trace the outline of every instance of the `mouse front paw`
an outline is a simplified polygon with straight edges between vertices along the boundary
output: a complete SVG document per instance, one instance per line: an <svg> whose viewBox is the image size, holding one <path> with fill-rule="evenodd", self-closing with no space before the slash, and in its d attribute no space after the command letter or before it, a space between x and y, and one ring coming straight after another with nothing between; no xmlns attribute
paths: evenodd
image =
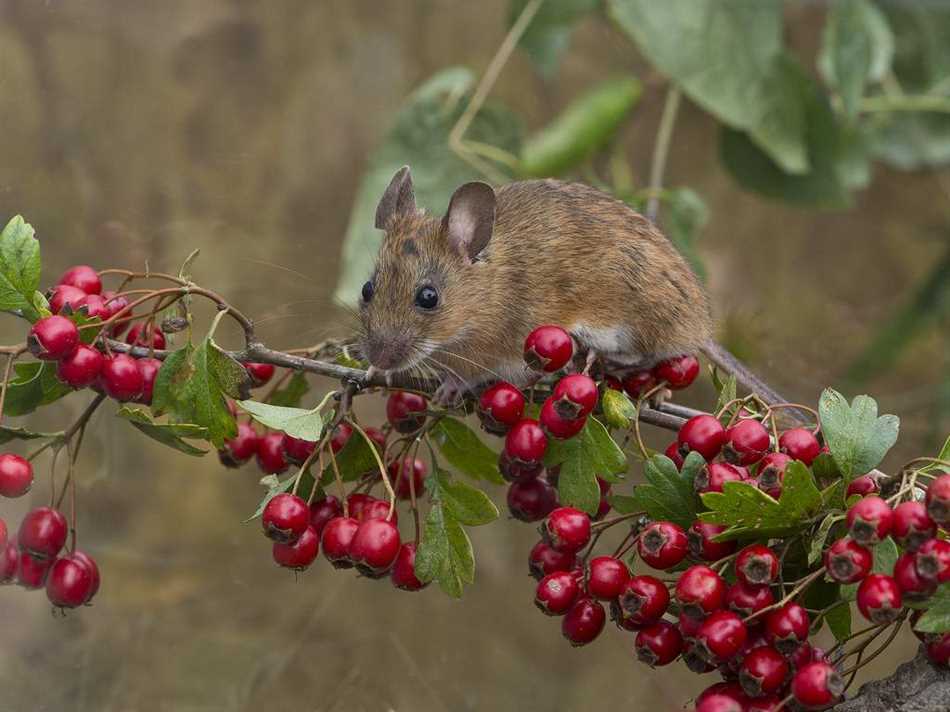
<svg viewBox="0 0 950 712"><path fill-rule="evenodd" d="M466 383L455 377L447 377L440 385L432 396L432 402L436 405L445 408L453 408L462 405L464 395L469 389Z"/></svg>

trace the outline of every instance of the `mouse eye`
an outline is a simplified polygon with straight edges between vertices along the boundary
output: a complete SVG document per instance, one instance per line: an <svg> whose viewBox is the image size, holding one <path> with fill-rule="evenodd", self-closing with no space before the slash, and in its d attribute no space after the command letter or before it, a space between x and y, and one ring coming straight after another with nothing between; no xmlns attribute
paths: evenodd
<svg viewBox="0 0 950 712"><path fill-rule="evenodd" d="M371 301L374 294L374 286L372 281L368 281L363 285L361 293L362 300L367 303Z"/></svg>
<svg viewBox="0 0 950 712"><path fill-rule="evenodd" d="M415 298L415 304L419 307L428 310L434 309L438 304L439 298L437 290L430 286L422 286L417 292Z"/></svg>

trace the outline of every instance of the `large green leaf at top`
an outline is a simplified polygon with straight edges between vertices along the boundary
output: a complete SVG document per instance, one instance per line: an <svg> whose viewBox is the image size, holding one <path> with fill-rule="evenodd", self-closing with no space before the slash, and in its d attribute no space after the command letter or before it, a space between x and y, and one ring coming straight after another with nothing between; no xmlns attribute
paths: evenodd
<svg viewBox="0 0 950 712"><path fill-rule="evenodd" d="M4 403L4 415L13 416L20 416L32 413L36 408L53 402L72 392L71 388L59 381L56 375L56 364L48 361L19 363L14 365L14 375L9 384Z"/></svg>
<svg viewBox="0 0 950 712"><path fill-rule="evenodd" d="M597 476L609 482L619 482L618 476L626 470L626 457L600 421L593 417L589 417L584 427L578 435L566 440L550 439L544 459L545 467L559 467L558 488L560 503L565 506L572 506L593 514L598 510L601 496Z"/></svg>
<svg viewBox="0 0 950 712"><path fill-rule="evenodd" d="M24 221L21 215L15 215L6 225L0 233L0 311L14 311L33 321L38 317L38 312L34 304L34 297L38 287L41 267L39 242L35 237L33 227Z"/></svg>
<svg viewBox="0 0 950 712"><path fill-rule="evenodd" d="M439 72L410 95L395 116L393 124L371 157L352 208L343 246L342 267L336 290L336 297L346 303L355 302L361 286L370 275L383 234L373 226L377 204L395 172L403 165L410 165L417 205L437 215L445 211L453 191L463 183L484 178L479 172L455 153L448 145L449 132L463 111L475 82L475 75L465 67L452 67ZM487 105L478 112L464 138L504 149L514 155L520 154L521 123L513 113L497 105ZM495 166L498 171L506 173L504 166Z"/></svg>
<svg viewBox="0 0 950 712"><path fill-rule="evenodd" d="M556 71L563 53L567 49L574 26L598 6L602 0L544 0L519 41L519 46L524 50L541 73L550 78ZM513 25L531 0L511 0L509 7L509 25Z"/></svg>
<svg viewBox="0 0 950 712"><path fill-rule="evenodd" d="M866 395L856 396L850 405L842 395L829 387L823 391L819 400L819 411L824 437L836 465L846 481L867 473L881 462L886 453L895 443L898 436L900 421L896 415L878 415L878 406L874 399Z"/></svg>

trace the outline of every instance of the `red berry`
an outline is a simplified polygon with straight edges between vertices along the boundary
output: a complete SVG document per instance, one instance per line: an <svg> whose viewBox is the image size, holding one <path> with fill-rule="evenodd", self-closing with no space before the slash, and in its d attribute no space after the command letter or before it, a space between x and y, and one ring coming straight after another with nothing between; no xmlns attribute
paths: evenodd
<svg viewBox="0 0 950 712"><path fill-rule="evenodd" d="M796 670L811 662L824 660L825 656L824 652L821 648L817 648L806 642L796 648L795 651L787 657L792 667Z"/></svg>
<svg viewBox="0 0 950 712"><path fill-rule="evenodd" d="M135 359L126 354L115 354L104 359L100 373L99 380L100 385L107 395L120 402L134 401L139 398L143 390L144 382L142 374Z"/></svg>
<svg viewBox="0 0 950 712"><path fill-rule="evenodd" d="M943 474L932 482L928 487L925 501L928 514L935 522L946 527L950 526L950 474Z"/></svg>
<svg viewBox="0 0 950 712"><path fill-rule="evenodd" d="M284 434L280 432L271 432L259 437L256 455L257 462L261 471L268 474L280 474L287 470L289 465L284 454Z"/></svg>
<svg viewBox="0 0 950 712"><path fill-rule="evenodd" d="M227 467L238 467L256 455L260 438L251 425L247 423L237 423L238 434L225 442L225 446L219 452L219 460Z"/></svg>
<svg viewBox="0 0 950 712"><path fill-rule="evenodd" d="M155 380L162 365L162 362L153 358L139 358L137 363L142 376L142 386L141 393L136 402L151 405L154 389Z"/></svg>
<svg viewBox="0 0 950 712"><path fill-rule="evenodd" d="M153 348L157 350L163 350L166 346L166 341L165 336L161 329L157 326L153 326L150 333L143 333L145 330L145 324L139 322L132 325L126 337L126 343L135 346L147 348Z"/></svg>
<svg viewBox="0 0 950 712"><path fill-rule="evenodd" d="M13 542L8 542L0 551L0 584L12 582L16 575L19 559L19 552L16 546Z"/></svg>
<svg viewBox="0 0 950 712"><path fill-rule="evenodd" d="M68 532L68 527L65 517L58 511L50 507L40 507L29 512L20 523L17 542L20 549L39 559L51 559L55 558L65 543Z"/></svg>
<svg viewBox="0 0 950 712"><path fill-rule="evenodd" d="M364 428L364 432L372 442L373 446L381 456L386 448L386 444L387 436L383 431L377 428L369 426Z"/></svg>
<svg viewBox="0 0 950 712"><path fill-rule="evenodd" d="M348 512L348 516L360 521L363 519L363 512L366 507L376 501L376 498L368 494L362 493L352 493L346 497L346 509Z"/></svg>
<svg viewBox="0 0 950 712"><path fill-rule="evenodd" d="M123 320L131 316L132 312L126 309L130 303L127 297L123 296L117 296L114 292L106 291L101 293L107 310L106 320L121 313L118 322L113 324L110 330L110 335L114 338L119 338L128 326L128 322Z"/></svg>
<svg viewBox="0 0 950 712"><path fill-rule="evenodd" d="M784 655L791 655L799 645L807 640L809 631L810 620L807 612L803 607L793 602L789 602L783 606L766 614L765 626L770 642Z"/></svg>
<svg viewBox="0 0 950 712"><path fill-rule="evenodd" d="M508 482L524 482L537 478L544 470L543 462L539 461L525 462L512 459L510 455L503 449L499 457L498 464L499 471L504 479Z"/></svg>
<svg viewBox="0 0 950 712"><path fill-rule="evenodd" d="M84 602L87 603L95 596L99 589L100 585L100 574L98 566L94 559L83 551L77 549L69 555L72 559L86 566L90 573L92 580L92 585Z"/></svg>
<svg viewBox="0 0 950 712"><path fill-rule="evenodd" d="M929 516L924 502L910 501L898 505L893 511L893 521L891 529L891 533L896 542L908 550L914 551L922 544L936 535L937 527L935 522Z"/></svg>
<svg viewBox="0 0 950 712"><path fill-rule="evenodd" d="M561 507L551 512L543 526L543 534L548 542L555 548L559 550L576 552L589 542L591 531L591 524L589 516L582 511L569 507Z"/></svg>
<svg viewBox="0 0 950 712"><path fill-rule="evenodd" d="M0 457L0 495L10 498L20 497L29 491L33 482L33 471L31 463L18 455L11 453L2 453Z"/></svg>
<svg viewBox="0 0 950 712"><path fill-rule="evenodd" d="M396 588L407 591L418 591L428 585L417 578L414 567L416 552L416 545L410 542L402 544L391 572L391 581Z"/></svg>
<svg viewBox="0 0 950 712"><path fill-rule="evenodd" d="M746 655L741 664L739 675L739 681L744 691L751 697L758 697L779 692L783 686L790 669L787 661L776 649L770 646L757 647Z"/></svg>
<svg viewBox="0 0 950 712"><path fill-rule="evenodd" d="M697 451L709 462L719 454L725 439L725 431L721 423L714 416L704 414L695 416L686 421L680 429L677 437L681 452Z"/></svg>
<svg viewBox="0 0 950 712"><path fill-rule="evenodd" d="M265 507L262 516L262 524L265 535L277 542L284 543L292 543L300 537L310 524L310 509L304 500L295 495L287 493L279 493L272 498Z"/></svg>
<svg viewBox="0 0 950 712"><path fill-rule="evenodd" d="M821 450L821 446L816 437L810 430L803 428L796 428L784 432L779 439L779 449L793 459L798 460L810 466Z"/></svg>
<svg viewBox="0 0 950 712"><path fill-rule="evenodd" d="M106 320L110 315L110 311L104 299L99 294L87 294L75 304L74 311L82 311L89 319L98 318L102 321Z"/></svg>
<svg viewBox="0 0 950 712"><path fill-rule="evenodd" d="M332 519L326 523L321 536L321 546L325 556L335 568L352 568L353 564L349 551L352 540L361 523L354 518L341 516Z"/></svg>
<svg viewBox="0 0 950 712"><path fill-rule="evenodd" d="M750 465L762 459L767 452L770 444L770 434L760 421L748 419L741 420L726 430L723 451L723 457L732 464Z"/></svg>
<svg viewBox="0 0 950 712"><path fill-rule="evenodd" d="M310 505L310 525L314 528L318 538L322 535L323 530L328 521L340 515L342 510L339 500L331 494L321 499L314 502Z"/></svg>
<svg viewBox="0 0 950 712"><path fill-rule="evenodd" d="M684 571L677 582L675 590L676 599L680 603L682 611L695 618L701 618L722 607L725 601L726 585L723 579L712 569L703 565L694 565Z"/></svg>
<svg viewBox="0 0 950 712"><path fill-rule="evenodd" d="M540 424L546 436L558 439L569 439L578 434L586 424L586 416L579 416L572 420L567 420L560 415L555 404L553 397L548 397L542 406L539 418Z"/></svg>
<svg viewBox="0 0 950 712"><path fill-rule="evenodd" d="M581 590L577 578L573 572L554 572L541 579L536 588L535 599L535 605L545 614L555 616L566 614L573 604Z"/></svg>
<svg viewBox="0 0 950 712"><path fill-rule="evenodd" d="M761 585L770 584L777 577L779 570L779 560L774 551L761 544L754 544L744 548L737 557L735 564L736 575L739 580L749 585Z"/></svg>
<svg viewBox="0 0 950 712"><path fill-rule="evenodd" d="M559 370L568 364L573 355L573 343L569 334L559 326L549 325L536 327L526 338L524 346L524 360L529 367L535 370L551 373Z"/></svg>
<svg viewBox="0 0 950 712"><path fill-rule="evenodd" d="M683 456L679 453L679 443L675 441L668 445L664 452L667 457L672 460L678 470L682 468L684 460Z"/></svg>
<svg viewBox="0 0 950 712"><path fill-rule="evenodd" d="M395 391L389 396L386 406L386 413L388 421L397 432L405 434L413 433L422 427L426 419L425 411L428 407L428 401L421 395L404 391Z"/></svg>
<svg viewBox="0 0 950 712"><path fill-rule="evenodd" d="M792 679L791 690L795 700L806 709L822 709L830 705L838 699L843 692L845 684L842 678L828 662L812 662L799 669Z"/></svg>
<svg viewBox="0 0 950 712"><path fill-rule="evenodd" d="M737 682L721 682L712 685L704 690L696 699L697 710L704 704L706 700L713 696L726 698L733 701L738 704L742 705L743 712L748 699L741 687ZM725 710L731 710L732 708L726 706ZM719 708L714 706L714 709L718 712Z"/></svg>
<svg viewBox="0 0 950 712"><path fill-rule="evenodd" d="M701 700L697 699L696 712L747 712L747 708L744 695L740 698L730 694L724 694L720 692L713 692Z"/></svg>
<svg viewBox="0 0 950 712"><path fill-rule="evenodd" d="M731 611L721 610L715 610L705 619L696 636L697 652L702 655L710 662L718 663L726 661L736 655L745 642L748 632L745 624L738 614Z"/></svg>
<svg viewBox="0 0 950 712"><path fill-rule="evenodd" d="M46 581L46 591L49 601L55 606L66 608L74 608L82 605L89 599L93 586L93 580L91 571L85 563L77 560L72 555L68 555L55 561L50 568Z"/></svg>
<svg viewBox="0 0 950 712"><path fill-rule="evenodd" d="M387 470L396 495L403 500L410 499L414 490L416 498L422 495L423 489L423 483L428 473L427 467L424 461L407 457L400 461L396 461L390 464Z"/></svg>
<svg viewBox="0 0 950 712"><path fill-rule="evenodd" d="M562 634L570 641L573 646L578 647L592 642L602 632L606 619L606 612L600 603L589 598L583 597L576 601L562 620Z"/></svg>
<svg viewBox="0 0 950 712"><path fill-rule="evenodd" d="M676 626L667 621L659 621L649 627L639 631L635 640L635 651L639 660L653 667L667 665L678 657L683 647L683 638Z"/></svg>
<svg viewBox="0 0 950 712"><path fill-rule="evenodd" d="M76 312L79 302L88 295L79 288L68 285L58 285L49 292L48 296L50 311L54 314L59 314L68 305L71 312Z"/></svg>
<svg viewBox="0 0 950 712"><path fill-rule="evenodd" d="M715 543L714 538L725 531L728 527L721 525L695 520L686 534L690 555L696 559L707 561L716 561L730 555L735 551L737 544L736 540Z"/></svg>
<svg viewBox="0 0 950 712"><path fill-rule="evenodd" d="M722 462L712 462L707 464L699 471L694 479L694 487L698 493L723 492L723 487L726 482L739 482L744 479L740 471L735 466Z"/></svg>
<svg viewBox="0 0 950 712"><path fill-rule="evenodd" d="M72 354L80 343L80 337L78 328L74 322L64 316L53 315L38 320L31 328L28 336L27 343L30 351L38 359L55 361L66 357Z"/></svg>
<svg viewBox="0 0 950 712"><path fill-rule="evenodd" d="M500 382L490 387L481 394L478 406L478 413L483 427L489 432L499 435L504 435L516 423L522 418L525 405L525 398L521 391L512 384L505 382Z"/></svg>
<svg viewBox="0 0 950 712"><path fill-rule="evenodd" d="M847 513L847 523L852 538L859 543L865 545L873 545L887 537L891 530L894 516L890 506L884 500L877 496L872 495L864 497L850 507Z"/></svg>
<svg viewBox="0 0 950 712"><path fill-rule="evenodd" d="M640 371L629 374L622 380L622 388L632 399L637 400L655 385L655 381L651 371ZM620 391L620 388L615 389Z"/></svg>
<svg viewBox="0 0 950 712"><path fill-rule="evenodd" d="M274 541L272 548L272 555L275 562L281 566L299 571L307 569L317 556L319 547L319 537L313 525L309 525L294 543L288 544Z"/></svg>
<svg viewBox="0 0 950 712"><path fill-rule="evenodd" d="M529 555L529 573L538 580L551 573L558 571L570 571L574 566L576 556L575 552L561 552L543 541L539 541L534 546Z"/></svg>
<svg viewBox="0 0 950 712"><path fill-rule="evenodd" d="M746 584L740 581L733 584L728 588L726 595L726 606L730 609L745 616L754 614L770 605L774 602L774 597L769 586L765 585L759 586Z"/></svg>
<svg viewBox="0 0 950 712"><path fill-rule="evenodd" d="M925 580L939 584L950 580L950 541L933 538L922 543L917 550L915 557L916 568L920 576Z"/></svg>
<svg viewBox="0 0 950 712"><path fill-rule="evenodd" d="M606 387L617 391L623 390L623 386L620 380L616 377L608 374L604 376L603 382Z"/></svg>
<svg viewBox="0 0 950 712"><path fill-rule="evenodd" d="M871 551L850 538L843 538L834 542L824 553L824 565L830 577L840 583L855 583L864 579L870 572L873 562L873 555Z"/></svg>
<svg viewBox="0 0 950 712"><path fill-rule="evenodd" d="M364 505L360 514L359 521L365 521L371 519L385 519L391 521L394 525L398 525L398 513L394 508L391 517L389 512L390 508L389 502L377 499L373 499Z"/></svg>
<svg viewBox="0 0 950 712"><path fill-rule="evenodd" d="M367 576L377 578L388 572L395 562L401 543L398 528L394 522L383 519L365 519L360 524L354 535L349 548L350 558L360 572Z"/></svg>
<svg viewBox="0 0 950 712"><path fill-rule="evenodd" d="M587 585L588 591L593 597L603 600L609 600L615 598L622 592L627 581L630 577L630 572L626 565L618 559L608 556L599 556L590 560L587 569Z"/></svg>
<svg viewBox="0 0 950 712"><path fill-rule="evenodd" d="M522 419L511 428L506 437L505 444L505 452L516 464L525 463L535 463L541 461L547 449L547 438L537 420L529 419Z"/></svg>
<svg viewBox="0 0 950 712"><path fill-rule="evenodd" d="M950 632L939 635L936 639L926 643L925 648L926 656L935 664L946 667L950 666Z"/></svg>
<svg viewBox="0 0 950 712"><path fill-rule="evenodd" d="M558 498L557 491L544 478L536 478L510 484L507 495L507 503L511 516L523 522L533 522L542 520L550 514L558 505Z"/></svg>
<svg viewBox="0 0 950 712"><path fill-rule="evenodd" d="M60 278L57 285L68 285L79 289L88 294L100 294L102 287L101 279L95 269L87 265L78 265L67 269Z"/></svg>
<svg viewBox="0 0 950 712"><path fill-rule="evenodd" d="M597 476L597 480L601 496L597 511L594 516L594 520L602 520L611 509L611 505L608 499L611 491L611 484Z"/></svg>
<svg viewBox="0 0 950 712"><path fill-rule="evenodd" d="M890 576L879 574L870 574L861 583L857 592L857 605L863 616L873 623L881 624L891 622L897 618L903 605L901 592L895 580Z"/></svg>
<svg viewBox="0 0 950 712"><path fill-rule="evenodd" d="M911 601L923 601L930 597L936 589L936 582L925 579L920 576L913 552L906 552L899 557L895 563L892 576L901 592L902 598Z"/></svg>
<svg viewBox="0 0 950 712"><path fill-rule="evenodd" d="M664 583L657 578L647 575L636 575L627 580L618 596L618 601L620 612L623 618L636 625L649 625L659 620L667 610L670 599L669 592Z"/></svg>
<svg viewBox="0 0 950 712"><path fill-rule="evenodd" d="M23 587L29 589L37 589L42 588L45 584L49 570L53 563L53 559L43 559L35 557L25 551L20 551L18 557L16 578L18 584Z"/></svg>
<svg viewBox="0 0 950 712"><path fill-rule="evenodd" d="M688 387L696 378L700 370L700 364L694 355L684 355L662 361L654 367L652 372L654 377L657 381L665 381L671 390L679 390Z"/></svg>
<svg viewBox="0 0 950 712"><path fill-rule="evenodd" d="M252 387L259 387L264 385L270 381L276 370L274 364L251 362L247 362L243 364L250 378Z"/></svg>
<svg viewBox="0 0 950 712"><path fill-rule="evenodd" d="M556 411L564 420L571 420L587 416L593 411L597 404L599 395L596 383L589 376L582 374L572 374L562 377L553 390L552 397Z"/></svg>
<svg viewBox="0 0 950 712"><path fill-rule="evenodd" d="M772 695L766 695L757 698L748 700L748 703L743 712L783 712L782 700L778 696Z"/></svg>
<svg viewBox="0 0 950 712"><path fill-rule="evenodd" d="M282 443L283 455L286 461L295 465L302 465L313 453L316 448L317 443L307 440L296 438L285 433L282 436Z"/></svg>
<svg viewBox="0 0 950 712"><path fill-rule="evenodd" d="M4 549L8 542L8 531L6 523L1 517L0 520L0 550Z"/></svg>
<svg viewBox="0 0 950 712"><path fill-rule="evenodd" d="M760 461L757 479L757 484L760 489L776 499L780 498L786 466L793 460L789 456L783 453L769 453Z"/></svg>
<svg viewBox="0 0 950 712"><path fill-rule="evenodd" d="M846 491L846 499L855 495L864 496L871 494L877 494L880 489L875 479L869 475L863 475L852 480L849 484Z"/></svg>
<svg viewBox="0 0 950 712"><path fill-rule="evenodd" d="M641 559L650 566L657 569L668 569L680 563L687 554L687 539L685 534L679 526L673 523L664 521L650 523L643 531L638 542L638 552Z"/></svg>

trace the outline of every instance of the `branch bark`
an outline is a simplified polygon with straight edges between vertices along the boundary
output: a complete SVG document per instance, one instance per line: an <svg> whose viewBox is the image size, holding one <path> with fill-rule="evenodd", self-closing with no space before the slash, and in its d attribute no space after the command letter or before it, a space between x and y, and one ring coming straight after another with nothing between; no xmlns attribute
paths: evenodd
<svg viewBox="0 0 950 712"><path fill-rule="evenodd" d="M950 707L950 669L938 668L929 662L921 649L914 659L903 664L888 678L868 682L861 687L856 696L834 707L834 712L946 712Z"/></svg>

